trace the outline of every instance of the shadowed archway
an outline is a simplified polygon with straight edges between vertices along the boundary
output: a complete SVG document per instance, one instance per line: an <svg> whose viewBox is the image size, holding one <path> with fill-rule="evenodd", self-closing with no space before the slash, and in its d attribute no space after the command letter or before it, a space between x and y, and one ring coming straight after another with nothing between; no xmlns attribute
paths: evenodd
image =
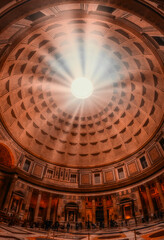
<svg viewBox="0 0 164 240"><path fill-rule="evenodd" d="M3 165L7 167L13 167L14 165L14 157L11 151L5 144L1 143L0 144L0 165Z"/></svg>

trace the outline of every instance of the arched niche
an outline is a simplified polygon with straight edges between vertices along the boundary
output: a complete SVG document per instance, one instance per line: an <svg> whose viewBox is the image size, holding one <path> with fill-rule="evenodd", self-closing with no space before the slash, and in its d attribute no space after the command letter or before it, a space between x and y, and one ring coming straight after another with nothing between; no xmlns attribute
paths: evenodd
<svg viewBox="0 0 164 240"><path fill-rule="evenodd" d="M8 167L14 167L14 164L15 160L14 162L14 157L12 152L8 146L2 143L0 143L0 165L2 165Z"/></svg>

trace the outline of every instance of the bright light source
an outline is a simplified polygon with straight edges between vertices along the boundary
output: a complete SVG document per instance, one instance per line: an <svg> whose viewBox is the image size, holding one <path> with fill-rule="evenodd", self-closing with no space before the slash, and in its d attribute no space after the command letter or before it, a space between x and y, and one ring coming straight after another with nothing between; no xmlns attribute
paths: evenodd
<svg viewBox="0 0 164 240"><path fill-rule="evenodd" d="M75 79L72 83L71 87L71 91L72 93L76 98L83 99L87 98L92 94L93 90L93 86L90 80L86 78L82 77Z"/></svg>

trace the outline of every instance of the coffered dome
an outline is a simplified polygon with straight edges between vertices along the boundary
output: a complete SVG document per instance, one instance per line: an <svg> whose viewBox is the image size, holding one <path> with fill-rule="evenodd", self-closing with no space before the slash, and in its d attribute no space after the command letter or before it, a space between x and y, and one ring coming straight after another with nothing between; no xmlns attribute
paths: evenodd
<svg viewBox="0 0 164 240"><path fill-rule="evenodd" d="M106 165L120 161L136 152L148 142L154 135L162 122L163 114L163 67L162 61L155 50L155 37L153 46L146 34L140 31L133 22L138 20L141 25L141 29L148 29L157 33L161 34L154 26L131 13L113 7L93 4L81 5L83 4L65 4L43 9L24 16L10 27L26 26L10 37L11 46L1 59L0 88L0 109L1 119L6 129L16 142L28 152L44 160L58 165L78 167L89 167ZM71 84L78 76L87 78L93 83L93 93L87 99L78 99L71 93Z"/></svg>

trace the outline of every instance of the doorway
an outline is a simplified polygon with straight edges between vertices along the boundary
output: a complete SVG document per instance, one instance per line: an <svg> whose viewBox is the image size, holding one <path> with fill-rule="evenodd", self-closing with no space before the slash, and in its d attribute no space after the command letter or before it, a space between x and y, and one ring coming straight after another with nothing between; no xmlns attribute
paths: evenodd
<svg viewBox="0 0 164 240"><path fill-rule="evenodd" d="M123 219L128 219L126 220L133 218L135 218L134 202L134 200L129 198L123 198L125 199L121 199L120 203L120 207L122 218Z"/></svg>
<svg viewBox="0 0 164 240"><path fill-rule="evenodd" d="M127 204L129 205L125 205L123 206L124 210L124 215L125 219L129 219L132 218L132 208L131 204Z"/></svg>
<svg viewBox="0 0 164 240"><path fill-rule="evenodd" d="M65 209L65 221L73 222L77 222L78 219L79 209L78 205L75 203L71 202L71 203L66 204Z"/></svg>
<svg viewBox="0 0 164 240"><path fill-rule="evenodd" d="M154 209L155 211L159 211L160 207L159 209L160 202L159 204L159 199L155 197L153 198L152 198Z"/></svg>
<svg viewBox="0 0 164 240"><path fill-rule="evenodd" d="M100 223L104 222L104 216L103 207L97 207L96 210L96 222L100 222L98 223L102 222Z"/></svg>
<svg viewBox="0 0 164 240"><path fill-rule="evenodd" d="M29 221L30 222L32 222L34 218L35 209L30 207L29 210L27 218Z"/></svg>

